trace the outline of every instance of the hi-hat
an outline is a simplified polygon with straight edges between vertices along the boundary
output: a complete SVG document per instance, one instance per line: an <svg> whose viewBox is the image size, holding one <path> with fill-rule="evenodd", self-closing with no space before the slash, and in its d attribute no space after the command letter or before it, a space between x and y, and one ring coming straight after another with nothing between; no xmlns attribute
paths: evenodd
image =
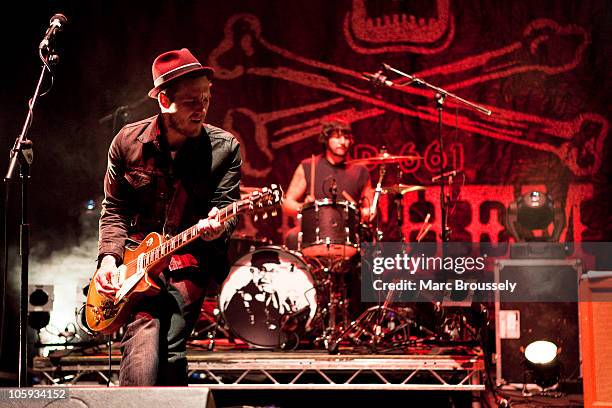
<svg viewBox="0 0 612 408"><path fill-rule="evenodd" d="M411 192L417 191L421 191L425 190L425 186L415 185L409 185L400 183L399 184L383 187L382 193L386 194L405 194Z"/></svg>
<svg viewBox="0 0 612 408"><path fill-rule="evenodd" d="M365 164L363 165L371 164L375 164L379 165L393 163L398 163L402 162L420 160L424 157L417 155L391 155L387 153L383 153L376 156L369 157L356 159L347 161L347 163L352 164Z"/></svg>

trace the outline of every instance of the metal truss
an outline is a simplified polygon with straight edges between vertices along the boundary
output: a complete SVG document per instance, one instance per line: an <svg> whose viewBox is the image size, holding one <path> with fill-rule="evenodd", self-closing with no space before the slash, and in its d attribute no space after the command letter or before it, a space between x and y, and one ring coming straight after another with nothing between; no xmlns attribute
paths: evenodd
<svg viewBox="0 0 612 408"><path fill-rule="evenodd" d="M74 385L108 384L109 380L109 371L108 356L69 356L60 358L34 357L33 372L41 376L40 380L42 385L56 385L67 386ZM110 373L111 375L111 385L116 385L113 380L118 377L119 370L120 356L113 354Z"/></svg>
<svg viewBox="0 0 612 408"><path fill-rule="evenodd" d="M212 389L298 389L321 390L412 390L435 391L485 391L485 386L479 382L485 366L481 356L416 355L332 355L314 352L287 352L234 351L230 352L205 352L189 355L188 371L191 385L203 385ZM47 358L35 358L34 371L40 373L46 385L79 385L96 383L105 384L108 380L108 359L104 357L73 356L54 360ZM111 370L113 379L117 378L120 356L114 356Z"/></svg>

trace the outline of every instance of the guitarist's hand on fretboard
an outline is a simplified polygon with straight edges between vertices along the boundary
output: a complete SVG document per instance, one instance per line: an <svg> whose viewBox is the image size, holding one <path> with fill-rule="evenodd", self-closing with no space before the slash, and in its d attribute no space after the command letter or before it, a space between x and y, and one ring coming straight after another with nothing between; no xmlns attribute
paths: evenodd
<svg viewBox="0 0 612 408"><path fill-rule="evenodd" d="M96 272L94 279L97 291L101 294L110 298L114 297L116 291L120 289L119 278L119 271L116 265L115 258L111 255L106 255L102 260L99 268Z"/></svg>
<svg viewBox="0 0 612 408"><path fill-rule="evenodd" d="M207 241L211 241L216 239L220 237L224 231L224 226L219 220L220 213L217 207L213 207L208 214L208 218L200 220L197 225L198 232L203 239Z"/></svg>

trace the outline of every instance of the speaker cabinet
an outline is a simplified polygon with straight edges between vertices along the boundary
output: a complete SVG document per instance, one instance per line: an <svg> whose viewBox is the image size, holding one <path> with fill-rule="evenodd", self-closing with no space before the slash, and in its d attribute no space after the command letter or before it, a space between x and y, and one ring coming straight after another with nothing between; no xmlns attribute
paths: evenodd
<svg viewBox="0 0 612 408"><path fill-rule="evenodd" d="M604 272L588 272L580 282L580 301L579 305L580 325L580 343L583 366L584 404L585 408L594 407L612 407L612 342L612 271Z"/></svg>
<svg viewBox="0 0 612 408"><path fill-rule="evenodd" d="M495 306L496 330L496 385L525 382L522 348L537 340L550 340L562 349L558 357L561 364L561 379L577 379L580 375L580 362L578 316L578 283L582 273L580 260L522 259L496 260L494 273L496 282L503 282L507 280L518 283L517 291L523 288L524 293L512 298L496 293ZM547 301L537 302L528 299L552 300L561 290L563 294L558 302ZM521 301L507 301L508 299Z"/></svg>

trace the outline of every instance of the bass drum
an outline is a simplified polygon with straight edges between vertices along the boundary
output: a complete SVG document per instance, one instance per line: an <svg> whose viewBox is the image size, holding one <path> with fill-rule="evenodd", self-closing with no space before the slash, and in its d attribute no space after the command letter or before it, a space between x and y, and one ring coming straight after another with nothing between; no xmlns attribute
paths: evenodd
<svg viewBox="0 0 612 408"><path fill-rule="evenodd" d="M308 329L317 312L317 296L313 274L313 268L300 253L275 246L266 246L240 257L233 265L227 278L222 285L219 298L220 310L228 327L233 334L253 346L265 348L280 348L287 342L288 336Z"/></svg>

